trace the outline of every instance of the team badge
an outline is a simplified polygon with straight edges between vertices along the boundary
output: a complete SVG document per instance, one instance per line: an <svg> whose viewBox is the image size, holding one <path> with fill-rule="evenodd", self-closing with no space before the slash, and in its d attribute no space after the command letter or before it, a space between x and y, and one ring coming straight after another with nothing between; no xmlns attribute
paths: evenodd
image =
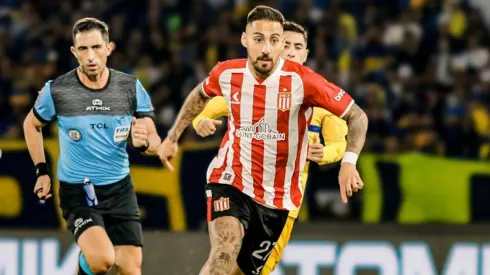
<svg viewBox="0 0 490 275"><path fill-rule="evenodd" d="M278 93L277 104L277 108L282 111L290 110L291 108L291 93L285 92L280 92Z"/></svg>
<svg viewBox="0 0 490 275"><path fill-rule="evenodd" d="M220 211L224 211L230 209L230 207L229 198L225 198L221 197L220 199L214 201L214 211L218 212Z"/></svg>
<svg viewBox="0 0 490 275"><path fill-rule="evenodd" d="M79 130L73 129L69 129L68 132L68 134L73 141L77 142L81 140L82 136L81 132Z"/></svg>

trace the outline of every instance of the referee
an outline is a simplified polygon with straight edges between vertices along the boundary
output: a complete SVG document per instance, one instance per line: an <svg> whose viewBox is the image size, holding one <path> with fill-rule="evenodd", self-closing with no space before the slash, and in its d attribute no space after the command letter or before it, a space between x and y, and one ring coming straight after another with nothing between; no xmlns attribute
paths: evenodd
<svg viewBox="0 0 490 275"><path fill-rule="evenodd" d="M142 230L136 196L129 174L129 162L126 150L127 140L131 134L132 145L145 154L152 155L156 153L160 140L152 119L153 107L149 96L137 78L106 67L107 58L115 47L109 39L108 25L94 18L85 18L76 22L73 28L73 45L70 50L79 62L79 67L47 83L40 92L34 107L25 119L24 128L26 142L32 159L36 167L37 182L33 190L41 200L50 198L51 180L45 158L41 128L52 120L57 119L60 150L57 173L60 184L60 205L65 219L81 250L78 274L107 274L114 264L120 275L141 275L142 253Z"/></svg>

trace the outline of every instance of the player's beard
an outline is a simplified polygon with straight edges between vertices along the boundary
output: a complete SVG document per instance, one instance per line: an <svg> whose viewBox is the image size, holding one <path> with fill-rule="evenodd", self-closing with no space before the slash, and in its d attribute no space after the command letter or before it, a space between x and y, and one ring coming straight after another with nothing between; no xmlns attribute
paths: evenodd
<svg viewBox="0 0 490 275"><path fill-rule="evenodd" d="M273 58L269 55L262 55L258 57L253 62L253 66L255 70L258 74L262 76L266 76L270 75L271 72L274 67L276 62L274 62ZM267 64L260 64L260 61L268 61L271 63Z"/></svg>

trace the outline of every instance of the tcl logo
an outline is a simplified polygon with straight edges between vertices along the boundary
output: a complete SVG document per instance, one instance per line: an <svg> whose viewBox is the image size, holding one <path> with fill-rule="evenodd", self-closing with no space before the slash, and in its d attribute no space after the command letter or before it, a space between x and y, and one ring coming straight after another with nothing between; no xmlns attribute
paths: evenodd
<svg viewBox="0 0 490 275"><path fill-rule="evenodd" d="M334 98L336 101L341 101L342 97L345 95L345 91L341 89L339 92Z"/></svg>

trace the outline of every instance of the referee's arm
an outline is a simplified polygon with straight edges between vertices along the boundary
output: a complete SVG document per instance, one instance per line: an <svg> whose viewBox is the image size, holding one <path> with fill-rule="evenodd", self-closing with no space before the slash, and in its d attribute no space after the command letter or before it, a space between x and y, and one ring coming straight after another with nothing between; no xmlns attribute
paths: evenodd
<svg viewBox="0 0 490 275"><path fill-rule="evenodd" d="M43 203L46 199L48 199L52 196L50 193L51 185L48 166L46 162L45 154L43 144L43 137L41 128L56 117L54 102L51 96L50 86L50 82L47 82L43 89L39 93L38 97L34 106L25 119L23 126L26 144L27 145L30 156L36 167L36 173L37 179L36 184L34 187L34 192Z"/></svg>
<svg viewBox="0 0 490 275"><path fill-rule="evenodd" d="M154 121L149 117L143 117L137 119L137 123L140 124L145 124L147 129L148 149L142 153L145 155L157 155L158 151L158 148L161 143L161 139L158 134L156 128Z"/></svg>
<svg viewBox="0 0 490 275"><path fill-rule="evenodd" d="M137 124L141 124L145 125L146 131L146 146L142 146L140 150L141 150L144 155L156 155L158 152L158 148L161 143L161 140L157 132L155 124L152 118L154 117L154 109L151 100L150 96L144 88L140 81L138 79L136 82L136 97L137 105L135 115Z"/></svg>
<svg viewBox="0 0 490 275"><path fill-rule="evenodd" d="M35 116L33 108L29 113L24 121L23 126L24 133L25 139L28 149L31 158L35 165L39 163L44 163L46 162L44 149L43 144L43 137L42 133L41 128L47 124L42 122Z"/></svg>
<svg viewBox="0 0 490 275"><path fill-rule="evenodd" d="M47 82L43 88L39 93L34 106L25 119L23 126L25 139L31 158L35 165L46 162L43 144L43 137L41 129L44 126L49 122L54 119L56 113L53 100L51 96L50 86L50 82Z"/></svg>

